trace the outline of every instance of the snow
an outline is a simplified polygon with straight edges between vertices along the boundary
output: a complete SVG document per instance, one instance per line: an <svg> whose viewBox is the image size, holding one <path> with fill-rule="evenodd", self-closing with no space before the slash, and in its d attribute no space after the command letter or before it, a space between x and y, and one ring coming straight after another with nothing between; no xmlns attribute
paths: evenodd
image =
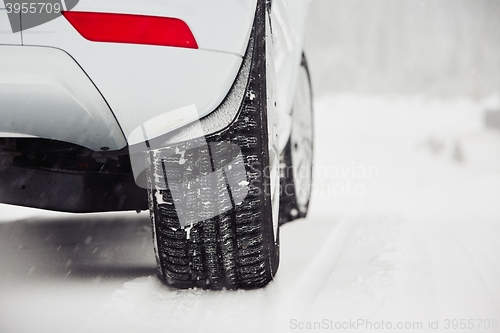
<svg viewBox="0 0 500 333"><path fill-rule="evenodd" d="M273 332L308 331L299 327L322 327L324 331L335 330L335 325L346 326L341 331L356 331L382 325L410 325L406 328L391 331L444 331L446 319L474 319L472 332L499 332L500 328L478 328L476 319L500 320L500 163L500 132L487 128L484 122L485 109L500 108L490 102L461 99L443 100L420 97L329 95L316 100L315 108L315 169L316 177L309 217L280 228L281 262L276 279L264 289L245 291L174 290L163 285L156 277L156 268L147 213L120 213L83 215L61 214L1 205L0 225L0 332ZM440 329L428 329L437 322Z"/></svg>

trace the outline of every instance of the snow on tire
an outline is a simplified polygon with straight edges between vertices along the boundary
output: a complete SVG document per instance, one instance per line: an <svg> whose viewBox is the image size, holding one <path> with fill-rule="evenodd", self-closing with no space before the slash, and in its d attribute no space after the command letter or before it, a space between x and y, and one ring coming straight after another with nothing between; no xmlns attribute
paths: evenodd
<svg viewBox="0 0 500 333"><path fill-rule="evenodd" d="M266 1L259 1L255 20L246 57L251 59L250 75L246 89L246 94L237 116L230 126L221 131L196 140L187 141L150 151L147 161L147 172L149 201L158 266L162 277L166 284L180 288L198 287L215 289L228 288L232 289L261 287L271 281L277 269L279 260L279 238L274 236L270 189L266 74L266 37L265 33ZM161 182L165 184L164 189L154 183Z"/></svg>

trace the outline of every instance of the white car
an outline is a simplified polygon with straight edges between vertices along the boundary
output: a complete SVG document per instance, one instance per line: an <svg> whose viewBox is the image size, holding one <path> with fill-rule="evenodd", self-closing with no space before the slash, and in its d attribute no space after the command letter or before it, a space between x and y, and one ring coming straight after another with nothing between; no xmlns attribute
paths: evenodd
<svg viewBox="0 0 500 333"><path fill-rule="evenodd" d="M182 288L251 288L265 286L275 276L279 260L279 224L306 216L311 191L313 135L311 90L309 74L303 53L303 43L308 0L150 0L146 1L112 0L48 1L39 12L30 12L32 1L5 0L0 6L0 197L2 203L75 213L150 209L155 249L160 275L167 285ZM36 16L49 7L52 13L49 18Z"/></svg>

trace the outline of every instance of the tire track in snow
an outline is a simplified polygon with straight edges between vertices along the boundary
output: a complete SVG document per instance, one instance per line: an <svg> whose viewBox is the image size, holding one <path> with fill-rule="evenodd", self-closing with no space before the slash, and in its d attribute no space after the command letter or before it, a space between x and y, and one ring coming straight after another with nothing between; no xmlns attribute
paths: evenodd
<svg viewBox="0 0 500 333"><path fill-rule="evenodd" d="M281 318L285 319L305 313L312 304L332 273L343 250L344 246L358 223L357 217L355 218L343 218L330 232L319 252L309 254L313 259L308 266L301 269L302 273L290 290L280 291L285 294L280 297L274 307L276 309L273 313L274 318Z"/></svg>
<svg viewBox="0 0 500 333"><path fill-rule="evenodd" d="M467 224L461 225L462 221L456 219L452 221L440 222L439 225L433 224L432 227L428 224L421 225L422 231L425 230L429 248L433 254L432 261L433 282L437 293L436 297L437 309L435 316L442 319L449 318L473 318L494 319L498 318L498 309L495 303L496 299L491 294L487 284L484 279L483 269L477 269L487 263L476 261L478 255L471 255L470 246L464 244L469 244L471 240L470 236L460 239L455 229L469 225Z"/></svg>
<svg viewBox="0 0 500 333"><path fill-rule="evenodd" d="M498 263L491 260L488 252L484 250L483 244L478 244L473 240L471 235L464 234L463 231L455 230L452 235L457 243L467 255L474 266L479 280L483 283L484 288L487 292L498 313L500 313L500 287L498 281L500 281L500 271L498 267Z"/></svg>

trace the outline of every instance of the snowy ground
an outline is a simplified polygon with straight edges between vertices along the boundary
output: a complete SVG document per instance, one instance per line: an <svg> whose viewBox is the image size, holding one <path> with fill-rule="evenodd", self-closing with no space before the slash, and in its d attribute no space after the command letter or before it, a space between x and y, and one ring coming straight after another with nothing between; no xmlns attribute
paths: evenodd
<svg viewBox="0 0 500 333"><path fill-rule="evenodd" d="M281 229L282 259L276 280L263 290L233 291L176 290L165 287L157 280L147 214L69 215L0 205L0 333L40 332L274 332L296 331L310 326L326 330L357 331L372 327L376 331L445 331L500 332L500 174L500 132L484 127L484 104L465 100L442 101L414 98L346 96L321 97L316 103L316 181L310 215L307 219L287 225ZM461 322L469 329L459 330Z"/></svg>

